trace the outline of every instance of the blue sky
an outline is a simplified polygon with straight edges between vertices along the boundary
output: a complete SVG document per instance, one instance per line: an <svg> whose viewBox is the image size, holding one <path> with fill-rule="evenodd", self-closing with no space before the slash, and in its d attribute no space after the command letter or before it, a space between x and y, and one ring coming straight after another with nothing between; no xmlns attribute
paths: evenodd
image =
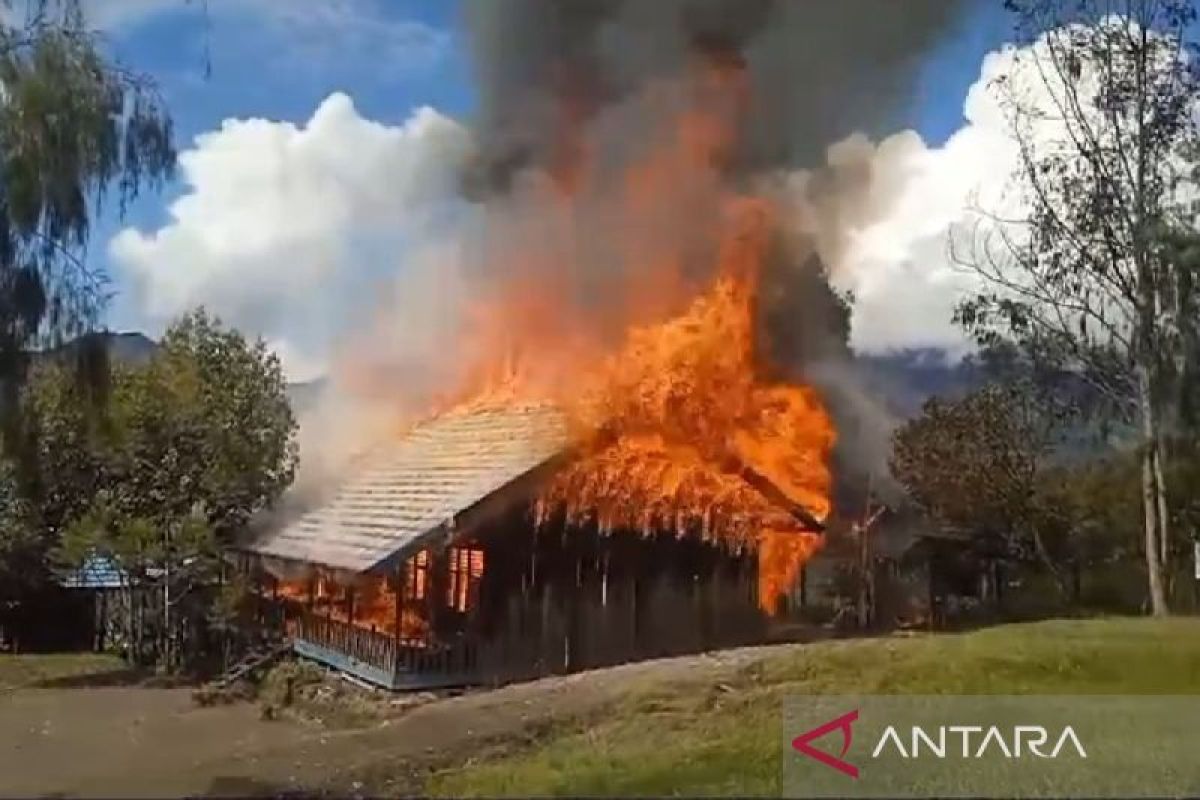
<svg viewBox="0 0 1200 800"><path fill-rule="evenodd" d="M156 76L177 125L177 141L181 150L191 147L195 136L219 128L224 119L261 118L305 124L325 97L339 91L349 95L362 118L400 126L418 106L430 106L451 118L469 120L474 103L471 68L459 21L460 3L444 0L210 0L207 16L196 0L91 0L94 21L106 30L111 49L124 63ZM973 10L941 44L923 58L914 106L898 126L915 128L930 145L939 145L962 125L962 103L968 87L977 79L982 56L1005 40L1010 25L998 2L979 0ZM163 192L142 197L122 220L108 213L95 230L88 258L105 264L109 239L123 227L152 232L168 222L168 205L189 188L178 184ZM121 269L110 268L115 296L106 320L113 330L143 329L155 335L162 324L148 318L130 292Z"/></svg>

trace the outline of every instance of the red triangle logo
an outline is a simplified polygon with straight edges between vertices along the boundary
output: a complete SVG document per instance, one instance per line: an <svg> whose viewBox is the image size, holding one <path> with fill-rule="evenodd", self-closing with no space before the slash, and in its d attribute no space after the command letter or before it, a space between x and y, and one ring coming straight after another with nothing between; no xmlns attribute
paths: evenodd
<svg viewBox="0 0 1200 800"><path fill-rule="evenodd" d="M852 723L858 719L859 714L858 710L854 710L810 730L793 739L792 747L797 751L856 780L859 776L859 771L857 767L843 759L852 743ZM824 751L814 748L810 743L835 730L842 730L842 746L840 754L836 757Z"/></svg>

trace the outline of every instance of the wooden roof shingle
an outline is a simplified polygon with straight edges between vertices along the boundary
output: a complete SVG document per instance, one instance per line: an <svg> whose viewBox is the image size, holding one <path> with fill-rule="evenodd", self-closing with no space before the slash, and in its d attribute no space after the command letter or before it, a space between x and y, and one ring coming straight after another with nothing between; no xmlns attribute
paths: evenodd
<svg viewBox="0 0 1200 800"><path fill-rule="evenodd" d="M530 406L522 408L481 410L448 414L422 423L395 442L372 454L330 501L282 527L265 533L244 548L259 555L360 572L370 569L388 559L419 547L420 541L469 508L562 453L570 444L565 420L561 412L549 406Z"/></svg>

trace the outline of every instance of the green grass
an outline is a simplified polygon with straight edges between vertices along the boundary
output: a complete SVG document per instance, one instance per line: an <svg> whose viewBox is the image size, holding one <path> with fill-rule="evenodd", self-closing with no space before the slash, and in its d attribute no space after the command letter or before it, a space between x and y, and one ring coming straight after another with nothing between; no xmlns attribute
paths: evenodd
<svg viewBox="0 0 1200 800"><path fill-rule="evenodd" d="M125 664L116 656L94 653L55 653L51 654L0 654L0 692L33 687L49 683L93 676L103 676L124 671Z"/></svg>
<svg viewBox="0 0 1200 800"><path fill-rule="evenodd" d="M473 763L434 773L426 788L431 794L466 796L573 794L578 795L779 795L779 729L782 698L789 693L904 694L1185 694L1200 693L1200 620L1103 619L1086 621L1056 621L998 627L961 635L931 635L831 642L803 646L762 659L715 685L649 686L633 691L602 717L551 727L529 746L481 754Z"/></svg>

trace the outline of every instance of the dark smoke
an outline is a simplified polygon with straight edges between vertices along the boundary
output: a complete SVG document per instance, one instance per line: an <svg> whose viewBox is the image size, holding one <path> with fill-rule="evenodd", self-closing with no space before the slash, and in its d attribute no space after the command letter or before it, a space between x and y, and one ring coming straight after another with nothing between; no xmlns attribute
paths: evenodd
<svg viewBox="0 0 1200 800"><path fill-rule="evenodd" d="M747 172L780 167L807 167L819 163L828 145L856 131L875 137L907 121L920 55L952 28L967 0L477 0L466 6L480 93L480 116L475 127L481 152L470 177L472 191L505 190L516 171L533 165L553 171L568 155L559 134L566 123L586 123L602 110L629 98L654 78L679 74L698 53L731 52L746 60L753 100L735 167Z"/></svg>
<svg viewBox="0 0 1200 800"><path fill-rule="evenodd" d="M482 200L505 198L522 172L535 171L554 176L570 175L580 130L599 148L600 163L622 163L648 136L662 111L646 101L645 89L659 80L682 76L697 59L744 65L750 91L736 150L719 166L724 179L742 185L786 170L819 168L829 145L857 131L876 138L909 124L920 57L952 28L968 0L476 0L466 6L480 94L479 118L474 122L478 155L465 176L466 195ZM811 242L781 241L762 285L761 324L766 334L762 356L766 370L777 378L803 378L823 389L841 433L836 474L844 481L885 474L890 421L862 390L848 344L849 316L846 300L834 292ZM590 274L604 270L605 252L592 250ZM704 216L685 209L682 222L667 220L672 227Z"/></svg>

